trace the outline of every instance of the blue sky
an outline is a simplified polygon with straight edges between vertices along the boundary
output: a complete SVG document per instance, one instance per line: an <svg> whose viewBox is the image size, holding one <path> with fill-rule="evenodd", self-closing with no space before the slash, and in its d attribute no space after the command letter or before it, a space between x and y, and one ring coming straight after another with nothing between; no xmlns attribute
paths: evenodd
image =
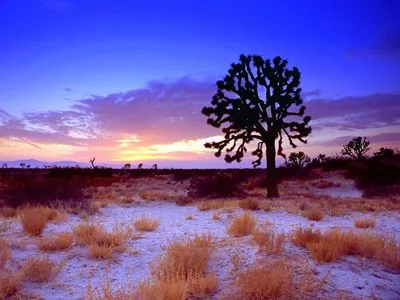
<svg viewBox="0 0 400 300"><path fill-rule="evenodd" d="M302 74L302 88L307 92L319 90L318 94L330 99L338 99L348 96L367 96L371 94L400 94L399 80L400 54L400 1L394 1L217 1L136 1L20 0L2 0L0 4L0 91L0 109L15 118L23 118L26 113L68 110L77 102L93 95L105 96L145 87L151 81L172 82L186 76L197 80L213 82L224 74L231 63L237 60L239 54L258 54L268 58L280 55L289 60L290 65L299 67Z"/></svg>

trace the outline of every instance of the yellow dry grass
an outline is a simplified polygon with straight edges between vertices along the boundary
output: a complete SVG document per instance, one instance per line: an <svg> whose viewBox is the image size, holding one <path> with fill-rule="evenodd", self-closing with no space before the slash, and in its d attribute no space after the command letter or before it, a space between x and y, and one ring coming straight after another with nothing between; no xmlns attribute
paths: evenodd
<svg viewBox="0 0 400 300"><path fill-rule="evenodd" d="M225 208L223 209L233 210L233 209L238 207L238 201L234 200L214 199L216 200L210 200L202 201L197 204L197 208L201 211L215 210Z"/></svg>
<svg viewBox="0 0 400 300"><path fill-rule="evenodd" d="M369 217L371 218L360 218L355 220L354 222L354 226L358 228L365 229L370 228L374 228L376 225L376 219L373 217Z"/></svg>
<svg viewBox="0 0 400 300"><path fill-rule="evenodd" d="M285 235L282 233L278 233L274 232L274 231L269 223L265 223L257 227L253 232L253 239L259 247L259 252L263 252L269 255L273 254L277 254L279 255L283 254L285 250L284 245L285 239Z"/></svg>
<svg viewBox="0 0 400 300"><path fill-rule="evenodd" d="M316 206L313 206L308 209L304 211L304 216L310 220L316 221L320 221L323 218L324 214L321 208L320 208Z"/></svg>
<svg viewBox="0 0 400 300"><path fill-rule="evenodd" d="M17 274L4 274L0 275L0 299L6 299L13 296L17 294L20 289L22 285L22 279L20 274L19 273Z"/></svg>
<svg viewBox="0 0 400 300"><path fill-rule="evenodd" d="M25 232L32 236L36 236L40 235L49 221L59 221L65 218L67 216L59 211L59 210L45 206L26 206L21 210L19 215L23 228Z"/></svg>
<svg viewBox="0 0 400 300"><path fill-rule="evenodd" d="M157 219L145 216L143 216L134 221L133 226L134 224L135 229L139 231L155 231L158 227L160 223Z"/></svg>
<svg viewBox="0 0 400 300"><path fill-rule="evenodd" d="M4 240L0 239L0 269L4 267L4 266L11 256L11 251L8 246Z"/></svg>
<svg viewBox="0 0 400 300"><path fill-rule="evenodd" d="M260 204L258 200L254 198L247 198L240 201L239 202L239 207L246 210L256 210L260 209Z"/></svg>
<svg viewBox="0 0 400 300"><path fill-rule="evenodd" d="M73 243L74 239L74 237L71 233L63 232L65 233L60 233L55 236L41 238L38 242L38 248L43 251L53 251L64 250L70 248Z"/></svg>
<svg viewBox="0 0 400 300"><path fill-rule="evenodd" d="M221 218L221 214L219 210L217 210L213 212L212 219L215 220L220 220Z"/></svg>
<svg viewBox="0 0 400 300"><path fill-rule="evenodd" d="M5 218L13 218L17 217L17 210L15 208L9 207L3 207L0 211L0 215Z"/></svg>
<svg viewBox="0 0 400 300"><path fill-rule="evenodd" d="M131 229L123 230L119 225L115 225L112 230L112 232L106 232L102 225L93 223L84 223L79 224L73 228L73 230L77 243L81 245L88 245L89 255L94 258L99 259L106 259L112 256L113 252L121 252L125 250L124 245L126 241L132 234Z"/></svg>
<svg viewBox="0 0 400 300"><path fill-rule="evenodd" d="M26 261L22 268L23 275L25 279L35 282L45 282L49 280L55 271L55 263L47 257L43 258L31 258Z"/></svg>
<svg viewBox="0 0 400 300"><path fill-rule="evenodd" d="M256 220L251 213L246 212L234 218L228 228L228 233L231 235L235 237L240 237L245 236L251 234L256 225Z"/></svg>
<svg viewBox="0 0 400 300"><path fill-rule="evenodd" d="M210 235L202 234L203 235L198 235L191 239L172 242L166 249L166 253L158 259L157 263L152 266L152 274L156 279L161 280L183 276L184 278L195 277L199 277L205 274L206 268L208 264L211 253L212 242L212 238Z"/></svg>
<svg viewBox="0 0 400 300"><path fill-rule="evenodd" d="M294 244L308 249L313 259L320 262L328 262L335 261L346 255L354 255L379 260L389 267L400 268L400 247L393 235L380 235L369 232L343 232L338 229L333 229L323 233L309 229L297 228L292 234L291 239Z"/></svg>

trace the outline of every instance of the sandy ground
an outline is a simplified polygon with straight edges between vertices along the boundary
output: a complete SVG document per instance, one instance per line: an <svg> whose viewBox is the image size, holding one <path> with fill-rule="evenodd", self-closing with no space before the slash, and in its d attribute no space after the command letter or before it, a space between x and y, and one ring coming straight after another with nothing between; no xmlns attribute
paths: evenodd
<svg viewBox="0 0 400 300"><path fill-rule="evenodd" d="M0 234L12 247L12 257L6 266L11 269L16 269L29 257L48 256L63 267L53 280L46 283L36 283L24 282L22 292L27 298L36 296L40 299L83 299L88 283L96 286L108 278L117 286L132 283L136 284L139 280L149 278L151 265L163 251L163 249L170 241L200 233L210 233L214 238L216 246L209 267L209 271L217 274L220 280L219 290L210 298L218 300L234 279L230 257L238 252L242 254L246 264L250 264L260 255L251 237L233 238L227 234L227 228L233 217L243 212L240 207L228 212L221 209L221 220L213 220L213 211L201 211L194 205L179 206L171 202L137 200L131 204L114 204L87 218L89 222L99 222L109 229L115 224L127 226L138 217L149 216L159 219L160 225L156 231L143 233L140 238L127 241L128 251L113 254L113 258L106 260L96 260L89 257L87 247L74 246L69 250L52 253L45 253L38 250L34 241L38 238L27 237L17 219L7 220L1 219L3 230ZM372 295L384 299L400 299L400 274L384 267L380 262L352 257L345 257L336 262L319 264L311 260L306 250L293 246L288 240L285 246L288 252L300 259L305 259L309 261L315 274L322 278L328 273L327 281L319 295L324 298L336 298L339 290L347 291L352 296L363 299ZM325 216L321 221L311 221L300 215L278 210L269 212L261 211L252 212L259 222L270 221L277 231L288 233L296 227L312 226L324 231L331 228L362 230L354 228L353 222L356 218L374 216L378 222L373 231L383 233L393 233L400 241L400 212L363 213L357 212L338 217ZM69 215L67 220L58 224L49 223L41 236L49 236L61 232L72 232L72 227L83 220L75 215Z"/></svg>

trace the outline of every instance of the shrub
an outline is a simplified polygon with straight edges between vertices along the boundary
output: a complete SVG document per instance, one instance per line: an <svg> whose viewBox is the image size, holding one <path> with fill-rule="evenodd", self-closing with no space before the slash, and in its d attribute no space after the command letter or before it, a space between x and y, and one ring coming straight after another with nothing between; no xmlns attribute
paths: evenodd
<svg viewBox="0 0 400 300"><path fill-rule="evenodd" d="M197 206L200 211L204 211L218 209L222 208L225 206L225 202L222 200L209 200L207 201L202 201L197 204Z"/></svg>
<svg viewBox="0 0 400 300"><path fill-rule="evenodd" d="M62 250L70 248L73 242L73 235L70 233L64 232L66 233L61 233L53 237L47 237L43 238L38 241L38 248L43 251L55 251Z"/></svg>
<svg viewBox="0 0 400 300"><path fill-rule="evenodd" d="M364 229L369 228L374 228L376 225L376 219L374 218L365 218L363 219L357 219L354 221L354 225L355 227Z"/></svg>
<svg viewBox="0 0 400 300"><path fill-rule="evenodd" d="M320 221L323 217L323 211L318 207L314 206L304 211L304 216L308 218L310 220L316 221Z"/></svg>
<svg viewBox="0 0 400 300"><path fill-rule="evenodd" d="M311 161L310 157L305 154L305 153L301 151L299 152L293 152L289 154L288 160L285 161L284 166L290 168L301 168L305 166L307 164L311 162Z"/></svg>
<svg viewBox="0 0 400 300"><path fill-rule="evenodd" d="M213 216L212 214L212 219L215 220L220 220L221 219L220 212L221 211L214 211Z"/></svg>
<svg viewBox="0 0 400 300"><path fill-rule="evenodd" d="M211 175L201 176L191 179L189 189L189 196L193 198L223 198L237 196L242 196L243 193L240 188L240 184L246 180L246 174L242 172L239 172L227 170L225 171L221 171Z"/></svg>
<svg viewBox="0 0 400 300"><path fill-rule="evenodd" d="M10 297L18 293L19 289L20 289L22 284L21 279L21 275L19 274L3 274L1 275L0 276L0 299L7 299L7 297Z"/></svg>
<svg viewBox="0 0 400 300"><path fill-rule="evenodd" d="M253 198L248 198L241 200L239 203L239 207L246 210L258 210L260 208L260 204L259 204L258 200L257 200Z"/></svg>
<svg viewBox="0 0 400 300"><path fill-rule="evenodd" d="M245 213L235 218L234 218L232 222L228 228L228 233L233 236L236 237L240 237L251 234L256 224L256 221L252 214L248 213Z"/></svg>
<svg viewBox="0 0 400 300"><path fill-rule="evenodd" d="M181 277L176 277L165 280L149 281L143 281L139 282L135 295L137 297L132 299L159 300L157 299L170 300L185 300L189 295L189 285L187 280ZM122 299L127 299L126 297Z"/></svg>
<svg viewBox="0 0 400 300"><path fill-rule="evenodd" d="M159 220L144 216L134 221L134 228L140 231L155 231L158 227L160 222L159 221Z"/></svg>
<svg viewBox="0 0 400 300"><path fill-rule="evenodd" d="M268 254L283 254L284 250L285 235L282 233L275 233L269 224L263 224L257 227L253 232L253 239L259 247L259 252L264 252Z"/></svg>
<svg viewBox="0 0 400 300"><path fill-rule="evenodd" d="M48 281L55 270L55 264L50 259L46 257L47 258L30 258L25 264L22 269L23 270L24 278L25 278L31 281L38 282L44 282Z"/></svg>
<svg viewBox="0 0 400 300"><path fill-rule="evenodd" d="M219 283L218 277L214 274L208 274L204 276L189 278L188 282L189 284L188 290L189 289L191 295L198 297L203 297L210 294L214 293L217 290Z"/></svg>

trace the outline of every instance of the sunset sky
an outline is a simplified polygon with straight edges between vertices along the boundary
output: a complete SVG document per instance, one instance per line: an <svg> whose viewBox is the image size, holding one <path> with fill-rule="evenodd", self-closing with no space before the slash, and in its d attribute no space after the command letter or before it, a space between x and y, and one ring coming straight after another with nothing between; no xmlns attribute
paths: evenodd
<svg viewBox="0 0 400 300"><path fill-rule="evenodd" d="M95 155L98 162L158 164L162 167L222 167L227 164L202 146L205 142L218 139L220 131L206 124L206 117L200 113L202 107L208 104L216 90L215 81L223 77L232 62L236 62L240 54L257 54L269 59L279 55L289 60L289 66L297 66L302 74L301 87L313 130L307 145L297 148L313 156L319 153L337 154L344 143L354 136L367 136L375 149L380 146L400 147L400 0L355 1L271 1L181 0L162 1L102 0L0 0L0 160L35 159L49 161L68 160L86 162ZM250 154L244 162L236 167L248 167L252 158ZM294 151L287 146L285 153Z"/></svg>

